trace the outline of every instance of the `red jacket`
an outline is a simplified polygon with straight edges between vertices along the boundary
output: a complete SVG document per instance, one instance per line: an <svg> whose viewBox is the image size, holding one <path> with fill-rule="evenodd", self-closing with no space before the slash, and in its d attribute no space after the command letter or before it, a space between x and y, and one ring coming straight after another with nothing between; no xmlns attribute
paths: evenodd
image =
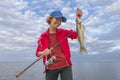
<svg viewBox="0 0 120 80"><path fill-rule="evenodd" d="M49 28L47 31L42 34L41 35L38 41L38 46L36 50L36 56L38 56L38 52L41 51L42 51L47 48L48 48L49 42L49 37L48 39L49 35ZM72 30L56 29L57 39L59 41L60 41L64 38L70 34L71 34L69 37L69 38L74 39L78 38L77 37L77 32L76 32ZM61 44L60 42L60 46L63 51L64 54L67 60L71 67L72 63L70 58L71 56L70 49L69 46L67 37L64 41L63 40ZM46 60L46 59L44 56L43 61L44 64Z"/></svg>

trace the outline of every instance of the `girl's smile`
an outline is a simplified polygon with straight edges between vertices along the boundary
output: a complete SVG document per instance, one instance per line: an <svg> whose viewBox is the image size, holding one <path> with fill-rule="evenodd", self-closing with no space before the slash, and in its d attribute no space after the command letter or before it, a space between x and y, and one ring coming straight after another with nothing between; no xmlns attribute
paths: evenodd
<svg viewBox="0 0 120 80"><path fill-rule="evenodd" d="M60 26L62 21L62 19L60 18L53 18L50 25L52 28L56 28Z"/></svg>

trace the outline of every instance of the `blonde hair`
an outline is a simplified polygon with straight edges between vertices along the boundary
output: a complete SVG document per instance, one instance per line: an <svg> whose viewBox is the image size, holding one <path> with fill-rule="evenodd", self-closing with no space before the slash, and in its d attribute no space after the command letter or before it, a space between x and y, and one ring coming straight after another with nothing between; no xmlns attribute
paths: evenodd
<svg viewBox="0 0 120 80"><path fill-rule="evenodd" d="M55 17L51 16L48 16L46 21L50 26L52 19Z"/></svg>

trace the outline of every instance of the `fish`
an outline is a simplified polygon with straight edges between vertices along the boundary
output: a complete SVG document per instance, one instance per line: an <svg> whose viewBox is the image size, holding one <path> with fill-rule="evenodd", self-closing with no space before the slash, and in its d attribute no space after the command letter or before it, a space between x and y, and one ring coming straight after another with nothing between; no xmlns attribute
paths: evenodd
<svg viewBox="0 0 120 80"><path fill-rule="evenodd" d="M80 13L79 15L77 11L77 15L78 15L76 18L76 30L78 34L78 38L77 38L79 42L80 46L80 52L81 54L87 52L87 50L84 46L84 33L85 27L82 22L81 22L79 18L80 18ZM79 10L78 7L77 10Z"/></svg>
<svg viewBox="0 0 120 80"><path fill-rule="evenodd" d="M84 30L85 28L83 24L82 25L82 21L81 23L79 19L76 19L77 24L76 25L76 29L78 34L78 38L77 38L79 42L80 46L80 52L82 53L87 51L87 50L84 46Z"/></svg>

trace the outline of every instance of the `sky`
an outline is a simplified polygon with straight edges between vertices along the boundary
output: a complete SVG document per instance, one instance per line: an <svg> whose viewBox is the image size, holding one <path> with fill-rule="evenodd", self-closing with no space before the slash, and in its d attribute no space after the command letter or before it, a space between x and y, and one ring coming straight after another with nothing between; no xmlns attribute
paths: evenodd
<svg viewBox="0 0 120 80"><path fill-rule="evenodd" d="M35 53L37 45L37 41L39 38L40 34L44 32L49 26L46 22L46 19L52 11L56 10L60 10L67 19L67 22L61 24L60 28L77 30L76 29L76 25L75 20L76 9L79 8L83 11L83 16L81 17L81 21L82 21L85 27L85 46L87 50L87 54L80 55L79 46L79 44L77 40L71 40L69 39L70 48L72 56L72 60L75 62L84 61L120 61L120 36L119 38L120 32L120 4L120 0L0 0L0 61L31 61L36 59Z"/></svg>

